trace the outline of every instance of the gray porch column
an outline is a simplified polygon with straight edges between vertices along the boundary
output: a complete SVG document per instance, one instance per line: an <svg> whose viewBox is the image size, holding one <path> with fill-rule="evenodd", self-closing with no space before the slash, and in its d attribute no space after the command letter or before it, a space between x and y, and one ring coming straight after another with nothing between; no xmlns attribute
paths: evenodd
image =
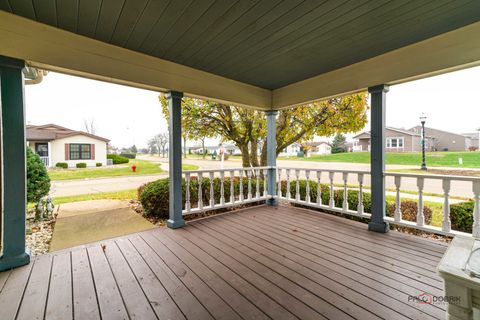
<svg viewBox="0 0 480 320"><path fill-rule="evenodd" d="M182 151L181 120L181 105L183 94L182 92L171 91L167 96L169 103L169 168L169 219L167 222L167 226L171 228L179 228L184 226L185 222L182 215Z"/></svg>
<svg viewBox="0 0 480 320"><path fill-rule="evenodd" d="M379 86L370 87L368 91L371 95L371 183L372 212L371 219L368 225L368 230L383 233L388 232L389 228L388 223L384 221L386 211L385 196L385 181L384 177L385 165L385 124L386 102L386 94L390 88L386 85L377 85Z"/></svg>
<svg viewBox="0 0 480 320"><path fill-rule="evenodd" d="M6 57L0 56L1 105L1 162L2 166L1 171L1 211L3 215L3 222L1 227L2 239L2 255L0 259L0 271L28 264L30 259L25 247L26 223L26 151L24 105L24 81L22 71L24 67L24 61Z"/></svg>
<svg viewBox="0 0 480 320"><path fill-rule="evenodd" d="M276 167L276 118L278 111L270 110L272 111L266 111L267 125L267 166ZM268 196L276 196L276 168L268 169L267 184L267 188ZM278 205L278 199L269 198L266 203L269 205Z"/></svg>

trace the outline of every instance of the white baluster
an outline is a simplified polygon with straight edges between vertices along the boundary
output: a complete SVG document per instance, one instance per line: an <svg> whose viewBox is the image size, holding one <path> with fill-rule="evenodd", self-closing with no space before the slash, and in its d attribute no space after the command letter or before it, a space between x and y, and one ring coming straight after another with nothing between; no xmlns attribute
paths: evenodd
<svg viewBox="0 0 480 320"><path fill-rule="evenodd" d="M473 183L474 203L474 207L473 216L474 220L472 233L474 237L480 237L480 181L474 181Z"/></svg>
<svg viewBox="0 0 480 320"><path fill-rule="evenodd" d="M277 170L278 176L278 188L277 186L278 199L282 198L281 180L281 177L282 169L278 168Z"/></svg>
<svg viewBox="0 0 480 320"><path fill-rule="evenodd" d="M450 190L451 184L449 179L442 179L442 185L444 193L443 217L442 226L442 230L445 232L450 232L451 230L450 210L449 197Z"/></svg>
<svg viewBox="0 0 480 320"><path fill-rule="evenodd" d="M252 172L251 170L247 170L248 186L248 191L247 196L248 200L251 200L252 198L252 193L251 180Z"/></svg>
<svg viewBox="0 0 480 320"><path fill-rule="evenodd" d="M306 181L306 192L305 201L306 203L310 203L310 183L309 179L310 171L308 170L305 171Z"/></svg>
<svg viewBox="0 0 480 320"><path fill-rule="evenodd" d="M233 205L235 202L234 185L234 170L231 170L230 173L230 203Z"/></svg>
<svg viewBox="0 0 480 320"><path fill-rule="evenodd" d="M359 190L358 197L358 201L357 212L359 215L363 215L364 211L363 198L363 189L364 175L363 173L359 173L358 176Z"/></svg>
<svg viewBox="0 0 480 320"><path fill-rule="evenodd" d="M317 205L322 205L321 190L321 171L317 171L316 173L317 177Z"/></svg>
<svg viewBox="0 0 480 320"><path fill-rule="evenodd" d="M243 175L244 169L240 169L239 172L239 201L241 204L244 200L243 185Z"/></svg>
<svg viewBox="0 0 480 320"><path fill-rule="evenodd" d="M330 186L330 190L329 207L333 208L334 206L335 208L334 195L334 185L333 181L334 177L334 172L329 172Z"/></svg>
<svg viewBox="0 0 480 320"><path fill-rule="evenodd" d="M395 222L399 222L402 220L401 201L400 189L401 185L401 176L395 176L394 179L395 186L396 192L395 205L394 220Z"/></svg>
<svg viewBox="0 0 480 320"><path fill-rule="evenodd" d="M220 202L221 206L223 206L225 205L224 188L224 170L220 171Z"/></svg>
<svg viewBox="0 0 480 320"><path fill-rule="evenodd" d="M260 198L260 188L259 190L260 182L260 170L256 169L255 171L256 179L256 197L257 199Z"/></svg>
<svg viewBox="0 0 480 320"><path fill-rule="evenodd" d="M424 214L423 209L424 211L423 194L424 182L424 178L422 177L418 177L417 179L418 195L419 193L418 203L417 222L418 227L419 226L424 226L425 222Z"/></svg>
<svg viewBox="0 0 480 320"><path fill-rule="evenodd" d="M198 174L197 180L198 178L198 202L197 207L200 209L198 210L203 210L203 200L202 183L203 175L200 171Z"/></svg>
<svg viewBox="0 0 480 320"><path fill-rule="evenodd" d="M295 186L296 191L295 200L298 201L300 200L300 193L299 182L299 178L300 170L296 169L295 172L296 184L296 188Z"/></svg>
<svg viewBox="0 0 480 320"><path fill-rule="evenodd" d="M210 182L210 206L212 209L215 205L214 192L214 172L210 172L209 174Z"/></svg>
<svg viewBox="0 0 480 320"><path fill-rule="evenodd" d="M185 173L185 199L186 197L185 208L186 212L190 212L191 208L190 195L190 173L186 172L188 173Z"/></svg>
<svg viewBox="0 0 480 320"><path fill-rule="evenodd" d="M268 175L268 169L263 169L263 186L264 184L263 193L263 198L267 198L268 194L268 188L267 190L268 183L267 185ZM274 173L272 174L277 174L275 173Z"/></svg>
<svg viewBox="0 0 480 320"><path fill-rule="evenodd" d="M286 197L287 199L291 199L290 184L290 169L286 169L287 186L286 189L287 189L286 192Z"/></svg>
<svg viewBox="0 0 480 320"><path fill-rule="evenodd" d="M347 187L348 179L348 174L347 172L343 172L342 177L343 175L344 186L343 201L343 205L342 207L343 211L348 211L349 207L348 206L348 185Z"/></svg>

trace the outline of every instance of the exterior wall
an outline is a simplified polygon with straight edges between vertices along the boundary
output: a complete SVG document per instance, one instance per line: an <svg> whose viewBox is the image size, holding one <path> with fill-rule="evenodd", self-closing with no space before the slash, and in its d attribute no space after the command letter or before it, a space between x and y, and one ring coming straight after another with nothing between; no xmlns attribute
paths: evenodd
<svg viewBox="0 0 480 320"><path fill-rule="evenodd" d="M312 153L319 155L331 154L331 146L325 143L324 143L322 144L321 144L316 147L318 149L314 152Z"/></svg>
<svg viewBox="0 0 480 320"><path fill-rule="evenodd" d="M437 151L443 151L444 149L448 149L448 151L463 151L468 150L467 142L467 138L462 135L435 129L426 127L425 129L426 133L426 136L434 138L433 143L432 147L436 148ZM418 126L411 129L417 131L415 132L420 132L421 128L422 127Z"/></svg>
<svg viewBox="0 0 480 320"><path fill-rule="evenodd" d="M97 162L101 163L104 167L107 163L106 154L107 156L107 143L103 141L99 140L86 136L78 135L56 140L51 142L51 158L52 166L59 162L67 162L70 167L75 167L77 163L85 162L89 167L95 167ZM95 159L89 160L65 160L65 144L77 144L75 143L84 144L95 144Z"/></svg>

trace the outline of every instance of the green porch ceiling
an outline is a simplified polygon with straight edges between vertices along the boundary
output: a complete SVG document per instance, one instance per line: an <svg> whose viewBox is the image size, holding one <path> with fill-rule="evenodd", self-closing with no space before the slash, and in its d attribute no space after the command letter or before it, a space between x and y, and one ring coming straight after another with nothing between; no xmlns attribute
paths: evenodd
<svg viewBox="0 0 480 320"><path fill-rule="evenodd" d="M232 1L192 0L124 0L0 0L0 9L30 19L94 39L267 89L275 89L376 56L467 25L480 20L480 1L454 0L419 1L347 0L328 1L312 0L266 0L262 1L246 0Z"/></svg>

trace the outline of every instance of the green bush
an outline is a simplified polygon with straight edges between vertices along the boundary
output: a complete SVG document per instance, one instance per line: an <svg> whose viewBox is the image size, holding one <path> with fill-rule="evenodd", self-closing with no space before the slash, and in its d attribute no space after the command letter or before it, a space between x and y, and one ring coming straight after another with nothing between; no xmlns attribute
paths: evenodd
<svg viewBox="0 0 480 320"><path fill-rule="evenodd" d="M54 165L58 168L60 168L67 169L68 167L68 163L64 162L59 162Z"/></svg>
<svg viewBox="0 0 480 320"><path fill-rule="evenodd" d="M167 219L169 212L169 179L161 179L141 186L138 190L138 197L144 209L145 216L154 216L161 219ZM196 206L198 202L198 193L199 185L197 177L192 177L190 183L190 201L192 208ZM202 178L202 200L204 206L208 206L210 202L210 178ZM221 178L213 178L214 199L216 204L220 203ZM230 202L230 178L224 178L224 194L225 202ZM234 177L234 194L238 197L240 189L240 177ZM242 178L242 187L245 200L248 194L248 178ZM256 191L256 179L252 176L251 183L251 187L252 197L255 197ZM183 178L182 183L182 199L185 199L185 181ZM262 179L259 182L259 190L262 196L264 185ZM185 205L184 200L182 205L183 209Z"/></svg>
<svg viewBox="0 0 480 320"><path fill-rule="evenodd" d="M472 201L468 202L464 202L450 205L450 211L451 225L452 229L469 233L472 233L474 202Z"/></svg>
<svg viewBox="0 0 480 320"><path fill-rule="evenodd" d="M112 161L114 165L119 164L124 164L129 162L129 159L115 154L108 154L107 157L107 159L112 159Z"/></svg>
<svg viewBox="0 0 480 320"><path fill-rule="evenodd" d="M37 154L32 151L28 146L26 150L27 170L27 202L38 202L47 195L50 189L50 179L46 168L43 162Z"/></svg>
<svg viewBox="0 0 480 320"><path fill-rule="evenodd" d="M120 153L120 155L118 156L130 159L134 159L136 158L136 154L134 153Z"/></svg>
<svg viewBox="0 0 480 320"><path fill-rule="evenodd" d="M98 162L96 163L96 167L101 167L102 165L102 163Z"/></svg>
<svg viewBox="0 0 480 320"><path fill-rule="evenodd" d="M87 166L87 164L83 162L79 163L76 163L76 168L86 168Z"/></svg>

